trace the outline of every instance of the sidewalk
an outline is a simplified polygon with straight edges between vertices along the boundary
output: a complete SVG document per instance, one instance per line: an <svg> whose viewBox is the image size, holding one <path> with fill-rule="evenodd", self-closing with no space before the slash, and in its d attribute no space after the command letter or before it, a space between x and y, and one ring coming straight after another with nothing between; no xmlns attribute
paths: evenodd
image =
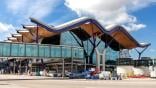
<svg viewBox="0 0 156 88"><path fill-rule="evenodd" d="M46 79L51 79L53 77L49 77L39 76L35 76L21 75L11 75L7 74L7 75L0 74L0 80L30 80L28 79L33 80Z"/></svg>

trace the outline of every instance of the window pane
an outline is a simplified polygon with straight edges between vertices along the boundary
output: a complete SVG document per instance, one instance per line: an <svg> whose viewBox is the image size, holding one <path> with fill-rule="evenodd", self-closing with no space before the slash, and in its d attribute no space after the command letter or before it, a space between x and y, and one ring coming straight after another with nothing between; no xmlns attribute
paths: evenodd
<svg viewBox="0 0 156 88"><path fill-rule="evenodd" d="M83 48L82 50L80 47L79 52L79 58L83 59L84 57L83 53L84 54Z"/></svg>
<svg viewBox="0 0 156 88"><path fill-rule="evenodd" d="M19 45L18 47L19 44L11 44L11 56L18 56L19 49Z"/></svg>
<svg viewBox="0 0 156 88"><path fill-rule="evenodd" d="M44 57L44 47L45 46L41 45L39 47L39 57Z"/></svg>
<svg viewBox="0 0 156 88"><path fill-rule="evenodd" d="M61 47L56 46L52 46L51 49L51 57L61 57Z"/></svg>
<svg viewBox="0 0 156 88"><path fill-rule="evenodd" d="M19 53L18 51L19 56L23 57L24 55L25 57L25 44L19 44Z"/></svg>
<svg viewBox="0 0 156 88"><path fill-rule="evenodd" d="M3 48L3 43L0 43L0 55L2 58L3 52L3 50L2 52Z"/></svg>
<svg viewBox="0 0 156 88"><path fill-rule="evenodd" d="M71 47L64 46L63 48L62 46L62 57L66 57L67 58L71 57Z"/></svg>
<svg viewBox="0 0 156 88"><path fill-rule="evenodd" d="M73 58L76 58L77 54L76 51L77 49L76 48L72 48L72 54Z"/></svg>
<svg viewBox="0 0 156 88"><path fill-rule="evenodd" d="M37 45L33 45L29 44L31 45L26 45L26 56L31 57L29 56L34 57L38 57L38 51L37 53L38 49L38 46Z"/></svg>
<svg viewBox="0 0 156 88"><path fill-rule="evenodd" d="M45 57L49 58L50 56L50 47L51 46L48 45L44 46L44 49Z"/></svg>
<svg viewBox="0 0 156 88"><path fill-rule="evenodd" d="M4 43L3 46L3 56L10 56L10 43Z"/></svg>
<svg viewBox="0 0 156 88"><path fill-rule="evenodd" d="M46 58L47 56L49 59L50 55L50 49L48 45L39 45L39 56L42 57Z"/></svg>

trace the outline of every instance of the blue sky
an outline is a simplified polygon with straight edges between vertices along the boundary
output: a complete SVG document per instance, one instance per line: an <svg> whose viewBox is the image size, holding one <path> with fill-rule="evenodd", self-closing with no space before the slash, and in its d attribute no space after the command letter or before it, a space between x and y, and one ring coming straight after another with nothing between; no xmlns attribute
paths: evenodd
<svg viewBox="0 0 156 88"><path fill-rule="evenodd" d="M146 8L145 8L133 13L132 14L136 16L139 22L141 22L147 25L146 27L138 31L133 32L131 33L134 38L140 42L147 42L151 43L151 46L147 49L149 50L146 50L144 54L143 55L143 56L147 56L156 57L156 40L155 35L156 37L156 32L155 28L156 30L156 24L155 26L156 21L155 17L156 11L156 3L154 6L154 4L150 6Z"/></svg>
<svg viewBox="0 0 156 88"><path fill-rule="evenodd" d="M156 43L155 39L156 33L156 4L156 0L108 0L110 1L102 0L1 0L0 7L0 35L1 35L0 39L1 41L7 39L8 36L10 36L10 33L16 33L15 29L19 29L22 28L21 24L33 24L29 21L29 17L33 17L38 19L46 23L54 25L58 25L60 24L83 16L92 17L98 20L101 24L105 26L113 24L118 24L124 26L132 35L137 40L141 42L147 42L152 44L148 49L143 55L143 56L147 56L156 57ZM134 50L133 51L132 56L136 57L137 54L136 54Z"/></svg>

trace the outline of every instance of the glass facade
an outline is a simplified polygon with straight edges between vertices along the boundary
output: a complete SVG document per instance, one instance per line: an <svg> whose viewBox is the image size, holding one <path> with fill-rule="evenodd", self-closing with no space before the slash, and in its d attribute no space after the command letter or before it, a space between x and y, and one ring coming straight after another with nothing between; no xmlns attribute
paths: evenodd
<svg viewBox="0 0 156 88"><path fill-rule="evenodd" d="M80 47L69 46L63 45L65 46L61 45L60 46L58 45L39 44L30 44L14 43L8 43L0 42L0 57L30 57L34 58L32 57L39 58L73 58L71 57L76 58L80 58L78 59L84 58L83 49Z"/></svg>
<svg viewBox="0 0 156 88"><path fill-rule="evenodd" d="M1 49L2 53L0 55L5 56L10 56L10 44L9 43L7 44L1 44L1 48L2 50Z"/></svg>
<svg viewBox="0 0 156 88"><path fill-rule="evenodd" d="M38 45L28 44L24 45L26 46L25 48L26 52L25 50L26 53L25 56L28 57L38 57Z"/></svg>
<svg viewBox="0 0 156 88"><path fill-rule="evenodd" d="M51 47L51 56L60 58L61 56L61 52L58 51L61 51L61 47L55 46L57 47Z"/></svg>
<svg viewBox="0 0 156 88"><path fill-rule="evenodd" d="M65 32L61 34L61 42L63 45L78 46L80 45L76 42L78 41L79 42L81 42L79 38L75 35L76 39L75 41L74 37L68 32ZM106 60L116 60L119 56L119 52L117 51L115 51L108 47L106 51ZM83 41L84 47L84 48L88 54L88 56L91 52L93 47L89 40L85 40L87 41ZM100 43L97 47L98 50L101 54L103 52L105 44L104 42L100 42ZM94 50L93 59L93 64L96 64L96 53ZM100 41L102 41L98 38L96 38L96 44ZM75 52L79 52L74 50L73 49L73 53ZM75 53L73 56L77 57L76 56ZM89 39L92 40L92 38ZM80 52L82 52L81 50Z"/></svg>
<svg viewBox="0 0 156 88"><path fill-rule="evenodd" d="M46 58L50 58L51 56L50 51L51 53L50 49L51 51L51 47L46 45L40 45L38 46L39 48L39 57L43 58L41 57Z"/></svg>
<svg viewBox="0 0 156 88"><path fill-rule="evenodd" d="M71 48L69 47L62 47L62 56L65 57L70 58L71 56Z"/></svg>
<svg viewBox="0 0 156 88"><path fill-rule="evenodd" d="M116 60L119 56L119 52L117 51L115 51L108 47L106 51L106 60Z"/></svg>
<svg viewBox="0 0 156 88"><path fill-rule="evenodd" d="M91 52L93 48L93 46L90 41L93 41L91 37L89 42L89 40L83 41L84 47L85 48L79 47L77 46L81 46L77 43L77 41L81 43L80 39L75 35L76 39L69 33L71 32L65 32L61 34L61 43L60 45L42 44L31 44L13 43L7 43L1 42L0 45L0 56L3 57L28 57L51 58L63 58L61 57L68 58L84 58L84 48L86 52L87 52L88 56ZM106 51L106 60L116 60L118 58L119 54L117 51L115 51L108 47ZM96 38L96 45L99 42L100 42L101 43L97 46L98 51L101 53L102 53L104 49L105 43L100 41L102 41L98 38ZM94 50L93 57L93 64L97 63L96 62L96 53Z"/></svg>

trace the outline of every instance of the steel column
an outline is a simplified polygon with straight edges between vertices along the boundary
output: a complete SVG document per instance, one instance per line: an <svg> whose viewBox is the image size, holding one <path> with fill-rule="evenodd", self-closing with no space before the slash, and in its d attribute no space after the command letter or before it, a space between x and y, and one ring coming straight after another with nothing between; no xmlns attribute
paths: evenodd
<svg viewBox="0 0 156 88"><path fill-rule="evenodd" d="M64 69L65 65L64 63L65 63L64 58L63 57L62 62L62 78L64 78L65 74L65 67Z"/></svg>

